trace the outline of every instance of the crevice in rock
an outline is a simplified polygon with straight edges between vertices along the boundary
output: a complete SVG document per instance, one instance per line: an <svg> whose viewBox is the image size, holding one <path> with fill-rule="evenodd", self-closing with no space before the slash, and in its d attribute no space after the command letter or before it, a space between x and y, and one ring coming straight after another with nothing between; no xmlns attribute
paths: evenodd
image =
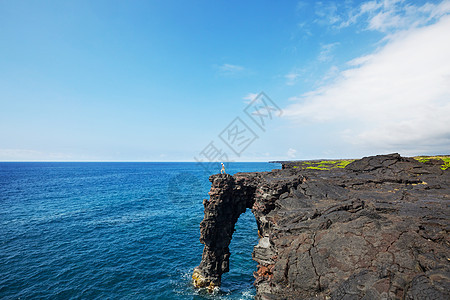
<svg viewBox="0 0 450 300"><path fill-rule="evenodd" d="M314 270L316 277L317 275L318 290L319 292L322 291L321 285L320 281L321 277L317 271L316 265L315 265L313 256L311 252L312 249L316 246L315 243L316 233L314 233L313 236L313 242L309 250L308 249L308 253L310 257L312 266Z"/></svg>

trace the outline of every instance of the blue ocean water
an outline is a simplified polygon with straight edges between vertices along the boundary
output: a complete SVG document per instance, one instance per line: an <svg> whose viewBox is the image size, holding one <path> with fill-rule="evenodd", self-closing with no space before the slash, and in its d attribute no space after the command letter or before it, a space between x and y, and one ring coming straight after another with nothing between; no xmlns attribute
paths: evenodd
<svg viewBox="0 0 450 300"><path fill-rule="evenodd" d="M200 263L203 246L199 241L199 224L203 217L202 199L207 198L210 185L207 172L202 166L194 163L0 163L0 299L253 299L254 293L252 272L256 270L256 264L251 258L251 252L257 241L257 230L254 218L249 210L240 217L231 246L230 272L223 276L223 286L219 293L212 295L195 290L191 285L191 271ZM281 167L277 164L261 163L230 163L227 169L228 173L258 171L267 171Z"/></svg>

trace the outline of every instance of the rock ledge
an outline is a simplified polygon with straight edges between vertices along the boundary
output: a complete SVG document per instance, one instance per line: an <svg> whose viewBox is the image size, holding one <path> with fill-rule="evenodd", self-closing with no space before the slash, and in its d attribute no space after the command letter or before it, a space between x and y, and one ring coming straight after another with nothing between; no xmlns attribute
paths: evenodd
<svg viewBox="0 0 450 300"><path fill-rule="evenodd" d="M450 299L450 247L449 230L450 170L441 170L442 161L434 160L422 163L410 158L404 158L397 154L368 157L352 162L344 168L325 170L296 168L291 164L282 165L284 169L258 173L238 173L233 176L217 174L209 178L212 183L209 200L204 200L205 215L200 225L201 236L200 241L205 245L200 265L193 271L194 286L212 289L220 286L222 274L229 271L229 246L237 219L247 208L251 208L258 225L259 243L254 247L253 259L258 262L258 270L254 273L257 292L256 299Z"/></svg>

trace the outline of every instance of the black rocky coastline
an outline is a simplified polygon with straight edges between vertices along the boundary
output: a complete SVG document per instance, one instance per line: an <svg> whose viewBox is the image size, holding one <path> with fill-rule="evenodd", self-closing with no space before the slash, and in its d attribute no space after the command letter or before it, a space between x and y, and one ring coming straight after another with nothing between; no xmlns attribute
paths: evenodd
<svg viewBox="0 0 450 300"><path fill-rule="evenodd" d="M368 157L352 162L344 168L324 170L300 168L295 162L283 163L283 169L257 173L238 173L233 176L225 174L212 175L209 179L212 183L209 200L204 199L204 218L200 225L201 236L200 241L205 245L200 265L194 270L193 279L195 287L213 289L220 286L222 274L229 271L229 247L238 217L248 208L252 210L258 226L259 243L254 248L253 259L258 262L258 269L255 273L256 299L450 299L450 240L448 235L450 210L450 169L441 170L441 160L431 160L425 163L395 154Z"/></svg>

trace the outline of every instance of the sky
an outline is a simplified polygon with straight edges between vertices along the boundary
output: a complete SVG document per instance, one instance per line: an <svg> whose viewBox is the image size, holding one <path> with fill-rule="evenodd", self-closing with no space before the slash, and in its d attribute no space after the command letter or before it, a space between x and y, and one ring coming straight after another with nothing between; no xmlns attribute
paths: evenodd
<svg viewBox="0 0 450 300"><path fill-rule="evenodd" d="M262 161L296 159L355 158L371 155L397 152L404 156L450 154L450 0L438 1L381 0L367 1L171 1L20 1L0 0L0 161Z"/></svg>

